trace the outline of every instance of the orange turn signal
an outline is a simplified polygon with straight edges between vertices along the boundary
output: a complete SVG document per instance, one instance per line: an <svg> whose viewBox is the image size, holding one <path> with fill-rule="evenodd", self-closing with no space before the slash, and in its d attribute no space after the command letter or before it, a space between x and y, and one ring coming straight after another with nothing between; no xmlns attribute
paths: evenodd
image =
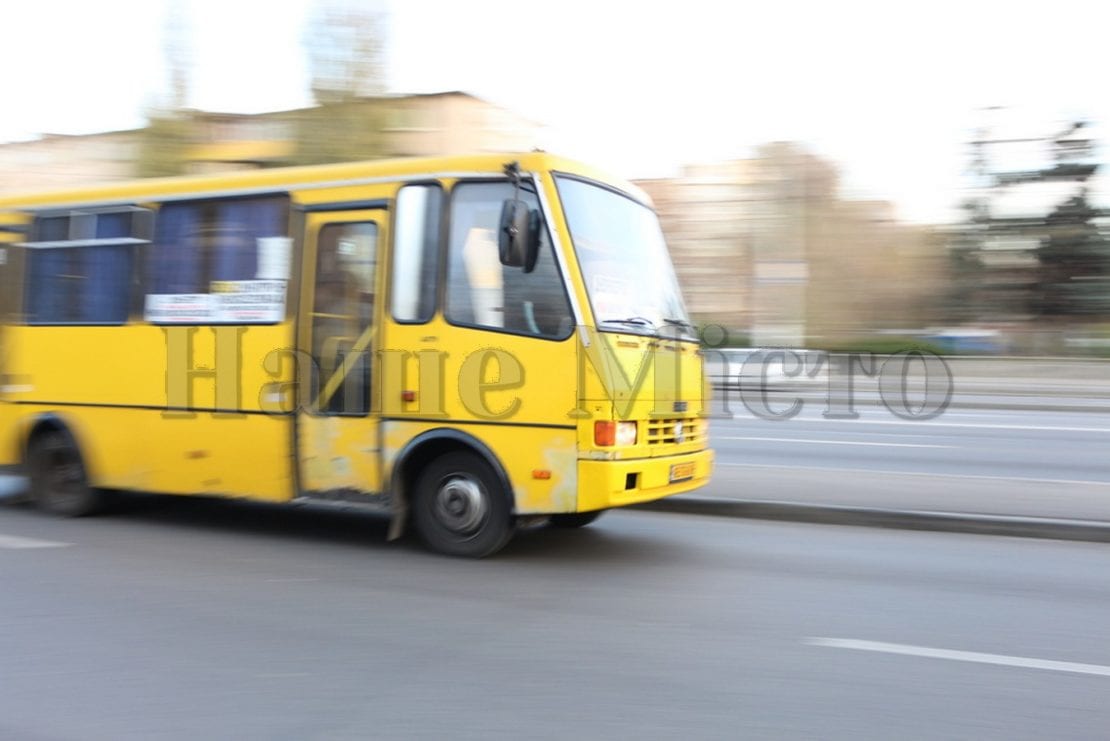
<svg viewBox="0 0 1110 741"><path fill-rule="evenodd" d="M594 443L598 446L611 446L615 445L616 439L616 421L595 421L594 430Z"/></svg>

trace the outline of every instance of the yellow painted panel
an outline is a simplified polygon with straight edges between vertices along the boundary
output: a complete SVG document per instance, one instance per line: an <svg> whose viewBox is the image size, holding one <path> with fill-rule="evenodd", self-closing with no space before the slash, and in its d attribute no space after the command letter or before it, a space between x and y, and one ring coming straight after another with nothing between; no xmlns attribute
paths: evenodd
<svg viewBox="0 0 1110 741"><path fill-rule="evenodd" d="M54 402L157 407L228 408L227 403L218 405L217 400L231 402L233 410L262 411L262 395L265 385L282 379L267 372L264 363L269 354L290 347L292 332L290 324L270 326L247 326L197 327L134 325L115 327L44 326L7 326L3 332L9 352L7 371L18 390L10 398L25 402ZM280 372L292 376L292 363L282 363Z"/></svg>
<svg viewBox="0 0 1110 741"><path fill-rule="evenodd" d="M151 468L148 489L152 491L207 494L254 498L272 501L287 501L294 496L292 436L292 418L287 416L249 415L224 416L199 413L194 420L165 420L153 415L147 418L149 426L148 439L154 442L148 454Z"/></svg>
<svg viewBox="0 0 1110 741"><path fill-rule="evenodd" d="M377 421L372 418L301 415L298 420L299 451L303 488L307 491L324 491L344 489L373 493L380 491L377 433Z"/></svg>
<svg viewBox="0 0 1110 741"><path fill-rule="evenodd" d="M8 466L15 465L21 462L21 450L17 424L19 409L14 405L0 401L0 466Z"/></svg>
<svg viewBox="0 0 1110 741"><path fill-rule="evenodd" d="M47 413L61 420L75 435L93 485L159 493L223 495L285 502L293 496L290 417L239 414L223 416L203 413L190 418L169 418L157 410L102 407L54 407L43 405L21 405L15 408L20 416L7 428L17 431L21 446L35 421Z"/></svg>

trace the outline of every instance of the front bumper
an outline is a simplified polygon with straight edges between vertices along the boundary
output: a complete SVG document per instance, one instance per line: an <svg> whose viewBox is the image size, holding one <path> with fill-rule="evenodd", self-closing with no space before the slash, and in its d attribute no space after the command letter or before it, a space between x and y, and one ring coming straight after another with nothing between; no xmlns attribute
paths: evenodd
<svg viewBox="0 0 1110 741"><path fill-rule="evenodd" d="M672 456L627 460L605 461L582 460L578 461L578 494L577 511L583 512L622 506L649 501L693 490L708 483L714 460L713 450L705 450ZM671 481L675 475L683 480Z"/></svg>

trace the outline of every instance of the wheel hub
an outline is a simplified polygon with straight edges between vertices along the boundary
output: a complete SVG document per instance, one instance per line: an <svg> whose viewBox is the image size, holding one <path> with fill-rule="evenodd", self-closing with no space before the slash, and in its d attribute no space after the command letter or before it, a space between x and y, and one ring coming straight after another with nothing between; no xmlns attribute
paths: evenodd
<svg viewBox="0 0 1110 741"><path fill-rule="evenodd" d="M444 481L439 488L435 497L434 510L437 519L446 527L455 533L466 534L478 530L488 513L489 506L486 497L478 483L470 479L461 477L454 477Z"/></svg>

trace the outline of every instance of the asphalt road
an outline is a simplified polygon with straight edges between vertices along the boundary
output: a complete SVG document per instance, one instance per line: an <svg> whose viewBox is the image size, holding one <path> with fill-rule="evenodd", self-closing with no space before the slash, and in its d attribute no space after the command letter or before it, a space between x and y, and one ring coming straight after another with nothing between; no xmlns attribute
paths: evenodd
<svg viewBox="0 0 1110 741"><path fill-rule="evenodd" d="M1110 550L1102 545L745 521L637 512L612 512L587 531L523 533L497 558L475 563L432 556L407 543L384 543L385 521L362 516L192 500L152 500L110 517L57 521L23 508L0 508L0 739L72 739L651 738L1101 738L1110 728Z"/></svg>
<svg viewBox="0 0 1110 741"><path fill-rule="evenodd" d="M931 420L905 420L878 405L858 405L859 419L826 419L824 404L807 403L796 417L778 421L761 418L734 402L726 415L720 402L710 429L718 465L713 483L697 495L824 504L1064 518L1110 520L1110 414L1040 410L987 410L951 409Z"/></svg>

